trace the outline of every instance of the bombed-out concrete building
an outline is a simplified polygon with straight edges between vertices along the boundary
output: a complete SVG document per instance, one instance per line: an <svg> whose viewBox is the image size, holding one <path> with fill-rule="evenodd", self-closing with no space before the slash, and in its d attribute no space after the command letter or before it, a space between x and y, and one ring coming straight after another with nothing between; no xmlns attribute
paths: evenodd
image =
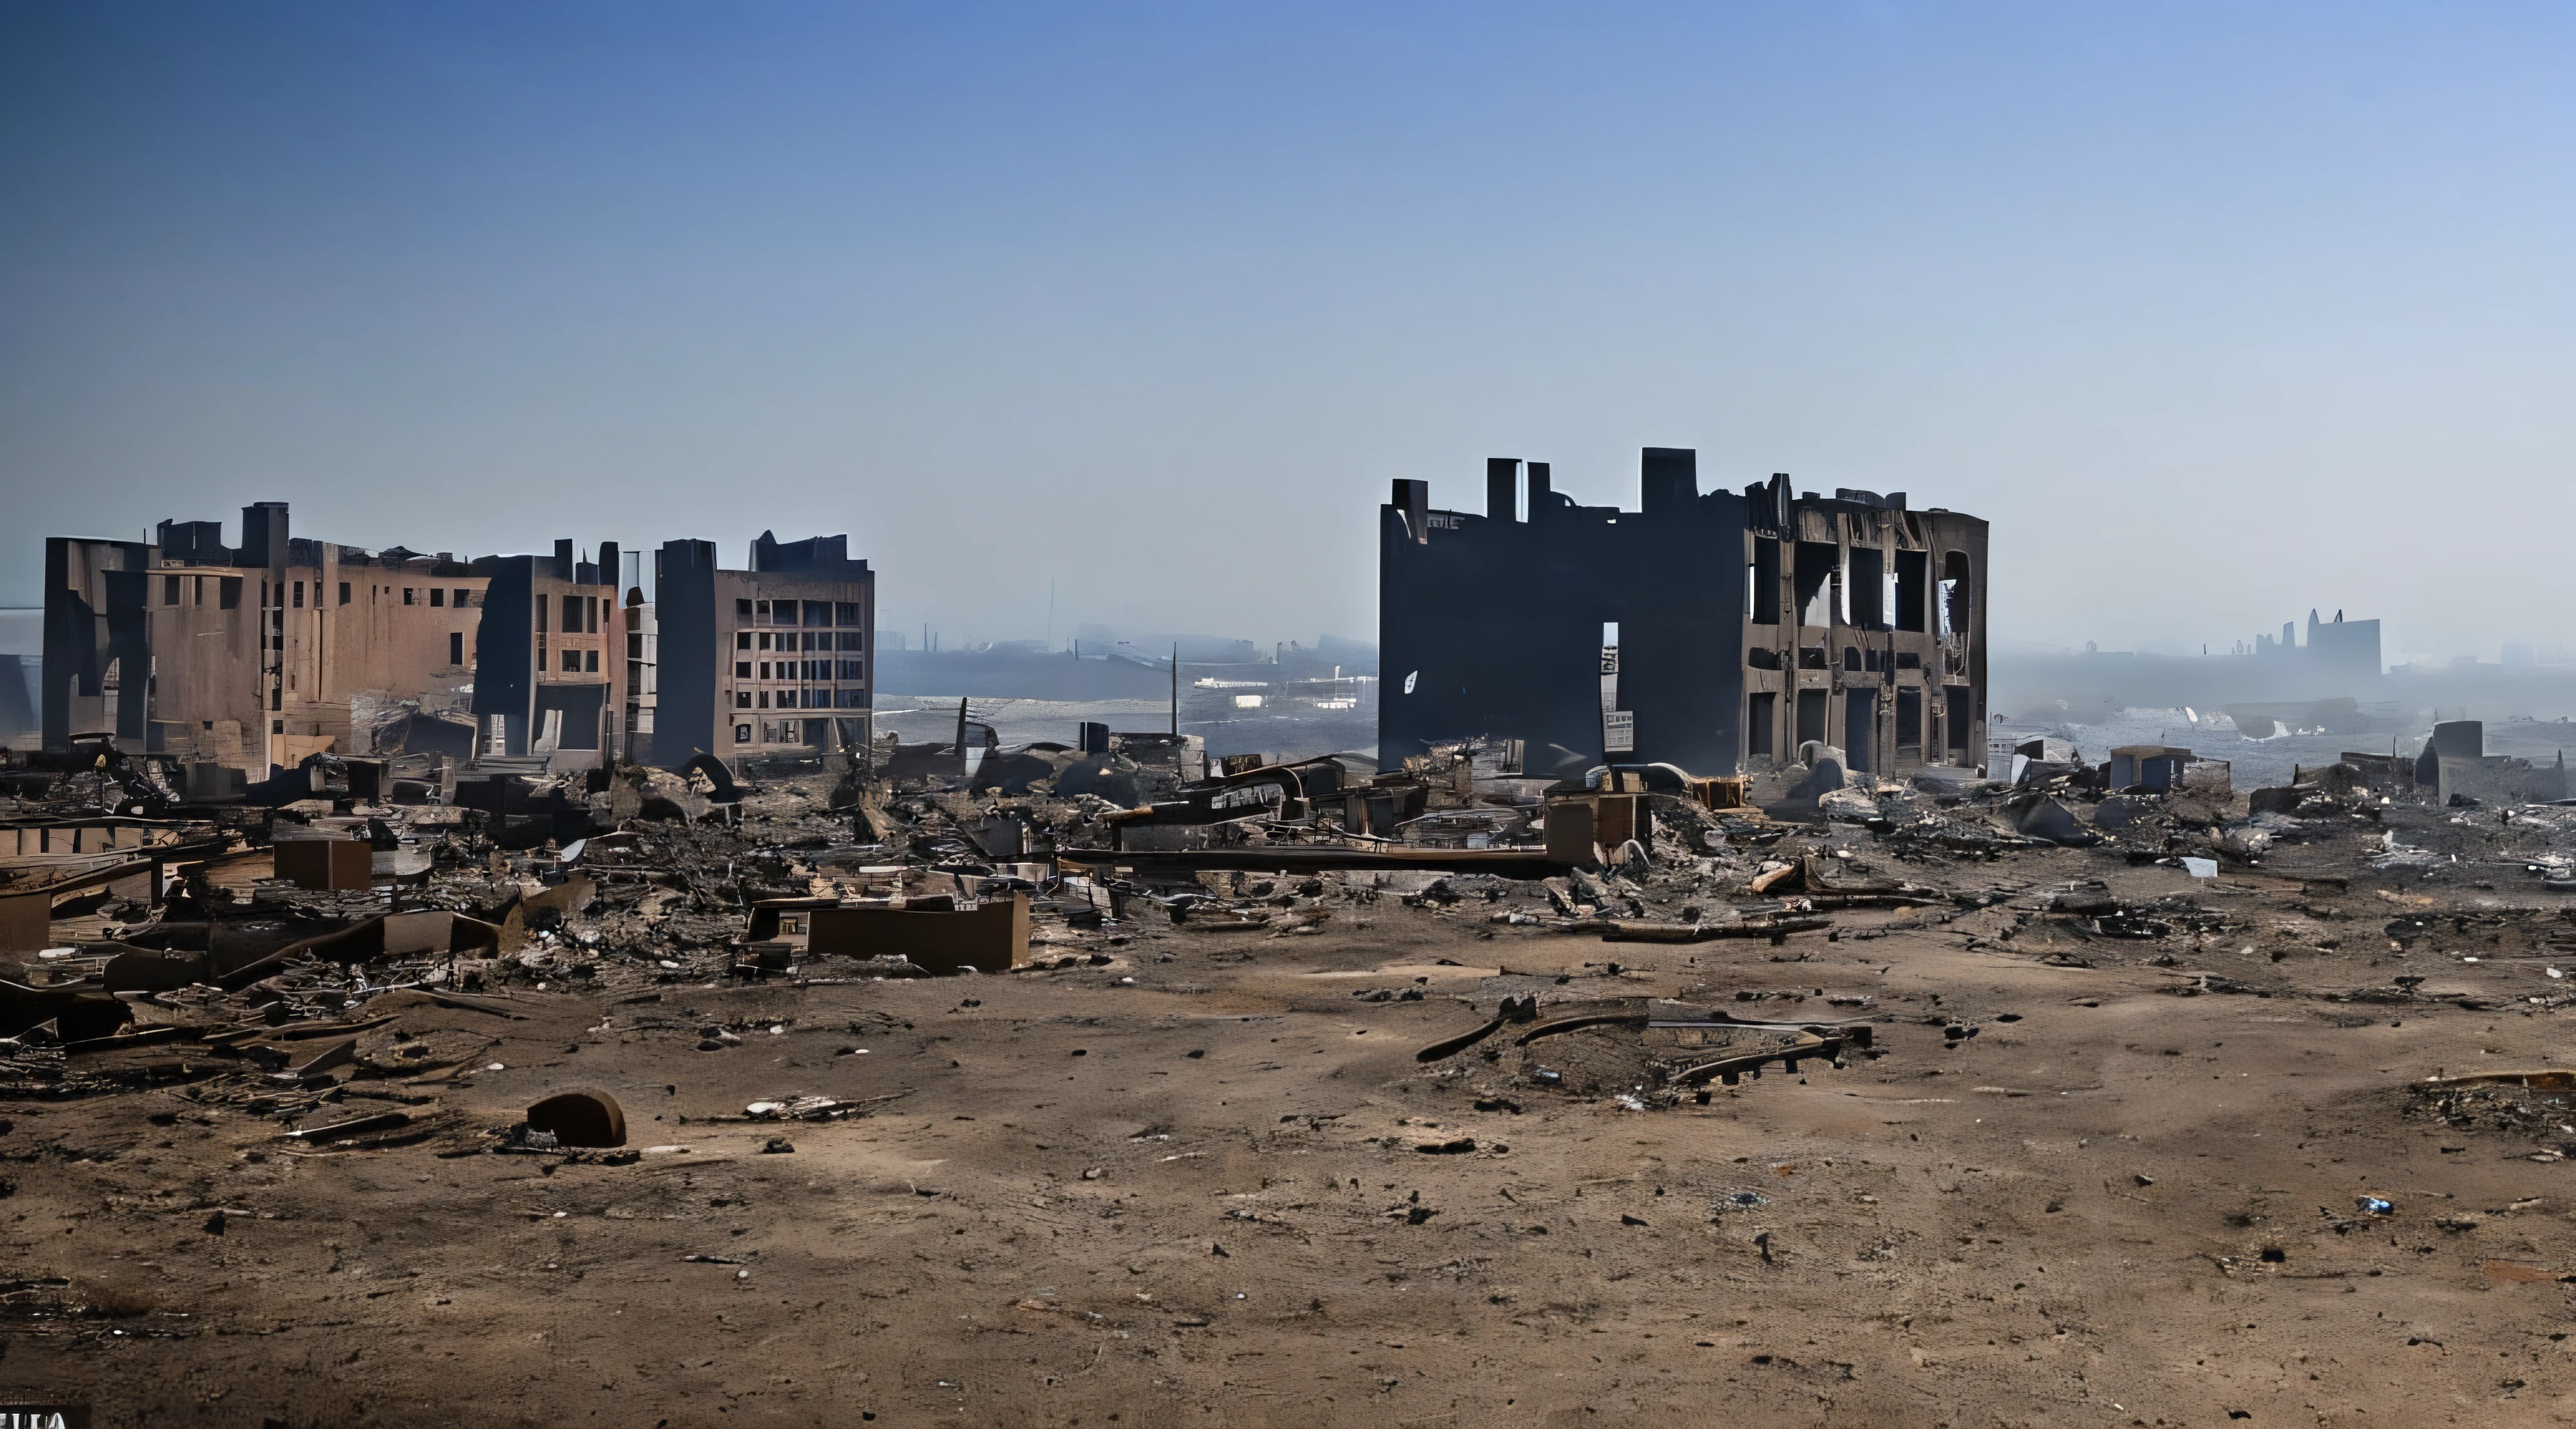
<svg viewBox="0 0 2576 1429"><path fill-rule="evenodd" d="M625 727L629 734L629 758L649 758L654 737L658 702L658 624L656 606L646 599L635 569L640 553L627 553L628 572L623 582L627 587L622 618L626 667L625 696Z"/></svg>
<svg viewBox="0 0 2576 1429"><path fill-rule="evenodd" d="M370 754L387 719L408 720L412 751L547 759L550 769L588 768L616 758L680 765L700 751L728 756L864 748L870 739L873 575L840 535L784 544L765 532L752 546L750 570L718 570L711 542L672 541L655 554L656 600L645 602L639 561L605 540L591 553L558 539L550 553L458 559L395 547L380 551L291 537L286 504L263 501L245 509L242 544L224 546L220 522L162 522L157 542L49 538L40 715L46 748L67 749L75 735L112 733L126 750L241 768L255 781L316 753Z"/></svg>
<svg viewBox="0 0 2576 1429"><path fill-rule="evenodd" d="M239 769L255 780L316 753L370 754L386 721L455 732L456 753L552 754L560 767L584 767L621 748L624 662L615 655L615 543L601 543L601 564L575 560L572 541L556 541L553 556L485 556L469 562L394 546L380 551L292 536L287 504L262 501L244 509L241 544L225 546L218 521L162 521L152 542L48 538L41 722L46 748L67 749L75 735L112 734L124 750Z"/></svg>
<svg viewBox="0 0 2576 1429"><path fill-rule="evenodd" d="M711 541L667 541L656 555L655 621L658 632L657 700L651 762L675 767L702 751L728 758L749 754L806 754L865 748L872 737L871 644L875 616L874 577L866 561L849 559L845 534L782 544L766 531L752 544L750 570L721 570Z"/></svg>
<svg viewBox="0 0 2576 1429"><path fill-rule="evenodd" d="M44 670L40 715L46 748L65 749L75 734L111 733L124 749L244 769L256 778L324 749L350 750L353 698L460 704L474 677L476 632L488 576L444 554L424 555L399 547L378 551L291 536L287 504L262 501L244 509L241 544L225 546L218 521L163 521L151 542L55 537L46 542Z"/></svg>
<svg viewBox="0 0 2576 1429"><path fill-rule="evenodd" d="M472 566L489 578L478 636L478 667L472 700L480 747L485 753L510 756L550 755L552 768L594 767L629 749L625 693L628 670L617 581L619 566L617 543L601 542L596 561L578 558L572 540L557 540L552 555L486 556Z"/></svg>
<svg viewBox="0 0 2576 1429"><path fill-rule="evenodd" d="M1987 523L1943 508L1912 510L1904 493L1794 492L1785 474L1737 490L1700 491L1692 449L1644 448L1639 510L1582 506L1552 488L1548 463L1490 459L1483 514L1433 507L1427 481L1399 480L1380 515L1381 759L1392 762L1436 742L1480 735L1521 740L1529 773L1577 772L1600 762L1666 762L1703 776L1788 765L1807 740L1842 748L1853 770L1892 773L1925 764L1974 764L1984 717Z"/></svg>

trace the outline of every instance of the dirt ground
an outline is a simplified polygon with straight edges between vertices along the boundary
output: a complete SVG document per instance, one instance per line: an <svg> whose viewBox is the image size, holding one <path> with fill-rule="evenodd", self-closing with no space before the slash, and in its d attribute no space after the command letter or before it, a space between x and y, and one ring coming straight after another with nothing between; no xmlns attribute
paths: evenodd
<svg viewBox="0 0 2576 1429"><path fill-rule="evenodd" d="M1621 944L1493 917L1545 904L1534 887L1414 907L1393 896L1338 906L1311 936L1210 930L1133 916L1114 934L1043 927L1041 954L1109 957L1005 975L799 987L691 981L617 992L511 991L515 1015L416 1007L414 1032L490 1040L467 1078L352 1081L337 1109L447 1114L451 1133L385 1149L300 1149L274 1120L190 1100L188 1086L0 1106L9 1317L0 1322L0 1390L93 1403L100 1426L1186 1424L2381 1425L2560 1423L2576 1417L2569 1306L2576 1283L2576 1093L2511 1087L2426 1092L2427 1077L2569 1065L2559 1021L2576 938L2555 897L2446 870L2370 875L2347 844L2299 850L2306 873L2217 883L2106 850L2036 850L1941 871L1948 884L2015 890L1996 905L1839 913L1831 933L1681 944ZM1871 1019L1875 1052L1670 1099L1649 1094L1635 1029L1600 1027L1513 1047L1518 1027L1431 1065L1413 1055L1525 994L1562 1006L1684 1004L1758 1017ZM627 1109L634 1158L494 1152L486 1134L565 1086L604 1088ZM2041 907L2048 889L2096 877L2125 905L2188 897L2212 915L2158 940L2107 939ZM747 1120L748 1104L796 1094L870 1102L829 1122ZM1865 828L1838 824L1810 841L1872 850ZM701 1052L710 1025L742 1037Z"/></svg>

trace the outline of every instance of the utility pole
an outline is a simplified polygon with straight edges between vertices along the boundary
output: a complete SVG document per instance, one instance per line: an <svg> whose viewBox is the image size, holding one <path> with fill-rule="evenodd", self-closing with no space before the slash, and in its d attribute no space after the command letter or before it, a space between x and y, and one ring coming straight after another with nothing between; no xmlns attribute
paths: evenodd
<svg viewBox="0 0 2576 1429"><path fill-rule="evenodd" d="M1177 656L1177 642L1172 646L1171 667L1171 696L1170 733L1176 737L1178 732L1177 712L1179 663Z"/></svg>

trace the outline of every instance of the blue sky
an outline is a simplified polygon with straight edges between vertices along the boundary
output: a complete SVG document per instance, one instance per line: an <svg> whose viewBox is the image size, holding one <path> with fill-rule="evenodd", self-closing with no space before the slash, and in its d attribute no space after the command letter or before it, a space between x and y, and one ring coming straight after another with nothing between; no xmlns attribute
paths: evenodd
<svg viewBox="0 0 2576 1429"><path fill-rule="evenodd" d="M1633 502L1638 446L1696 446L1705 486L1790 472L1803 487L1896 489L1993 520L1998 639L2223 644L2321 606L2388 618L2394 648L2460 653L2573 634L2559 564L2576 415L2576 9L2532 5L1306 5L16 4L0 14L0 604L38 599L41 534L135 535L151 521L289 499L306 535L465 552L660 539L847 531L879 568L883 623L986 638L1039 635L1052 576L1059 619L1285 638L1374 632L1373 517L1390 477L1429 477L1436 501L1478 507L1485 456L1544 458L1580 500Z"/></svg>

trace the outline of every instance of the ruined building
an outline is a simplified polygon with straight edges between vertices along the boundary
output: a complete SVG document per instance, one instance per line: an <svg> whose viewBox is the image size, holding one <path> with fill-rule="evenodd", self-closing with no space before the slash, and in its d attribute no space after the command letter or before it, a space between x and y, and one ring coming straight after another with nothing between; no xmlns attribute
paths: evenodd
<svg viewBox="0 0 2576 1429"><path fill-rule="evenodd" d="M655 604L646 600L635 570L638 557L631 553L625 557L630 573L622 580L627 588L623 613L624 655L626 662L626 726L632 741L631 755L640 758L649 755L655 733L658 698L658 626Z"/></svg>
<svg viewBox="0 0 2576 1429"><path fill-rule="evenodd" d="M1788 765L1806 740L1843 748L1853 770L1894 773L1920 764L1973 764L1985 713L1986 522L1938 508L1910 511L1904 493L1793 493L1785 475L1735 491L1700 492L1693 450L1645 448L1639 510L1581 506L1551 488L1547 463L1489 460L1485 514L1432 508L1427 481L1398 480L1381 516L1381 759L1392 762L1436 742L1481 734L1522 741L1530 774L1564 774L1604 762L1668 762L1700 775Z"/></svg>
<svg viewBox="0 0 2576 1429"><path fill-rule="evenodd" d="M750 570L720 570L710 541L667 541L656 556L655 620L658 627L658 691L651 762L674 767L701 751L722 755L815 753L865 747L871 737L871 636L874 629L874 578L865 561L848 559L845 534L782 544L766 532L752 544Z"/></svg>
<svg viewBox="0 0 2576 1429"><path fill-rule="evenodd" d="M251 769L294 764L318 749L348 747L353 696L437 703L472 683L476 629L487 578L445 554L426 556L398 547L380 552L292 537L285 503L261 502L244 509L242 545L224 547L219 522L161 522L154 542L49 538L46 546L45 671L40 714L46 747L63 748L74 734L113 733L124 748Z"/></svg>
<svg viewBox="0 0 2576 1429"><path fill-rule="evenodd" d="M369 753L373 719L408 711L470 719L480 747L495 753L551 752L566 766L618 747L622 661L604 658L600 622L615 591L562 540L551 557L483 557L470 563L395 547L378 551L291 536L287 504L262 501L244 509L241 545L223 546L220 522L162 521L153 542L48 538L41 722L46 748L65 749L76 734L109 733L127 750L240 768L256 779L319 752ZM614 572L615 545L602 544L603 564Z"/></svg>
<svg viewBox="0 0 2576 1429"><path fill-rule="evenodd" d="M2278 639L2258 634L2252 652L2268 673L2276 673L2285 683L2303 691L2312 687L2320 693L2350 694L2375 689L2383 671L2379 620L2346 621L2340 609L2328 623L2312 608L2307 620L2305 644L2299 642L2295 622L2284 622Z"/></svg>
<svg viewBox="0 0 2576 1429"><path fill-rule="evenodd" d="M480 750L491 755L554 755L550 768L591 767L628 749L625 701L627 669L617 587L618 549L615 542L602 542L597 562L577 559L573 541L557 540L552 556L485 557L473 565L489 579L478 637L479 660L472 700Z"/></svg>

